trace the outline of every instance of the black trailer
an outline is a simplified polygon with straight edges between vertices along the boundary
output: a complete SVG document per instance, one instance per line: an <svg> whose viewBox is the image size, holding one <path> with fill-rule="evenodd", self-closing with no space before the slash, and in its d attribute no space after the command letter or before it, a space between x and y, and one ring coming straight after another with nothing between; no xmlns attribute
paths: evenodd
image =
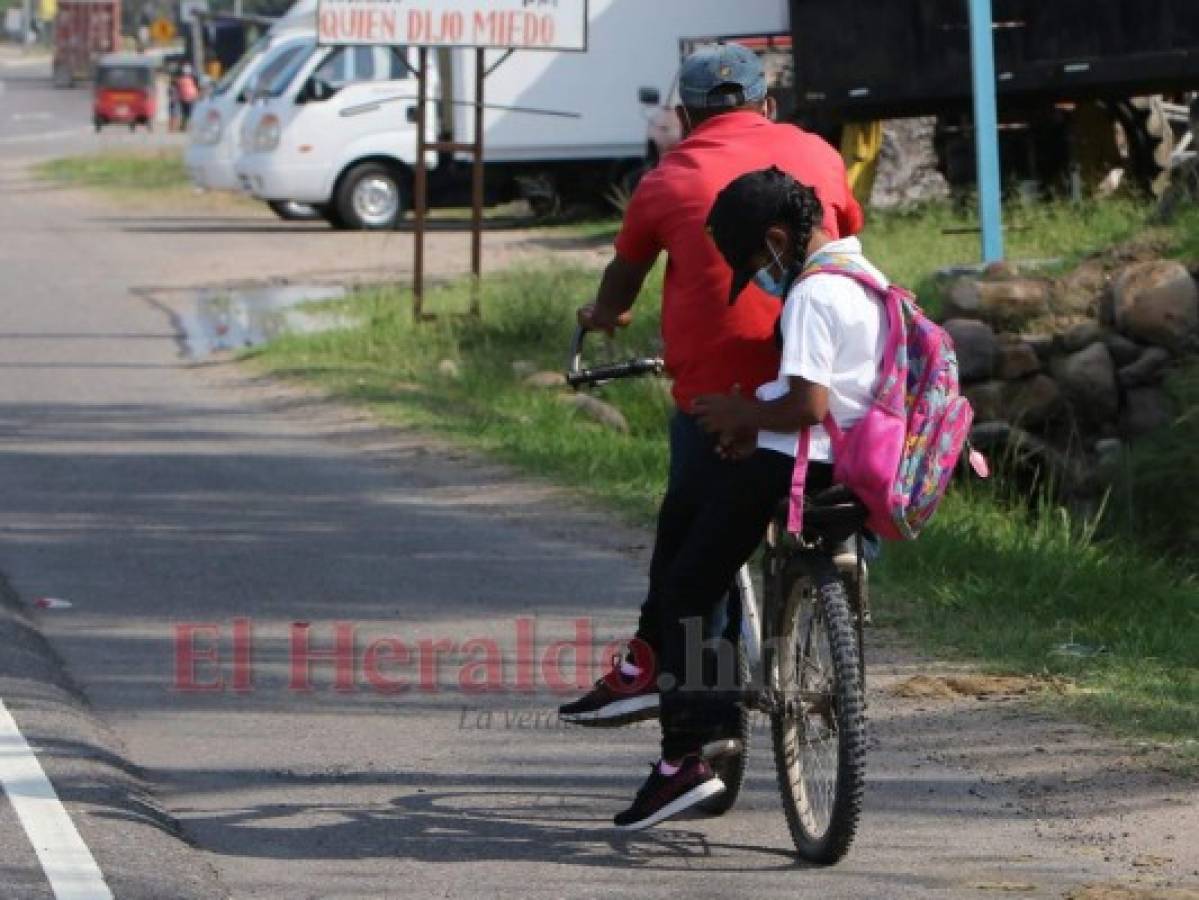
<svg viewBox="0 0 1199 900"><path fill-rule="evenodd" d="M1162 163L1143 107L1130 103L1130 98L1156 94L1181 94L1199 89L1199 0L994 0L996 63L1000 109L1008 145L1018 139L1041 149L1041 169L1055 169L1068 147L1050 148L1049 131L1062 132L1063 105L1099 100L1126 129L1135 167L1142 177L1151 177ZM835 4L824 0L790 0L794 52L796 101L802 118L822 131L848 121L935 115L951 129L967 132L971 102L971 73L967 1L963 0L857 0ZM968 159L973 155L964 146L948 156ZM1024 164L1029 153L1023 146L1016 156Z"/></svg>

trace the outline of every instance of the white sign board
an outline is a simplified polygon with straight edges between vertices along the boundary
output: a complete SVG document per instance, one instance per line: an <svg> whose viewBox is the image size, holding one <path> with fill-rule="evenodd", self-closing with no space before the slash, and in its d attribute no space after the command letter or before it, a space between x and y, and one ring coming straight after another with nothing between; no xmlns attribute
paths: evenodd
<svg viewBox="0 0 1199 900"><path fill-rule="evenodd" d="M318 0L318 43L325 45L375 44L436 47L461 47L582 51L587 50L588 0Z"/></svg>

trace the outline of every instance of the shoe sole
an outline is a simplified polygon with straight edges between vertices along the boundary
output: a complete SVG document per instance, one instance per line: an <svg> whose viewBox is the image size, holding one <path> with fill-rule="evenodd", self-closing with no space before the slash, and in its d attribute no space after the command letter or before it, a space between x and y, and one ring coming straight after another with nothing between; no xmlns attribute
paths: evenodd
<svg viewBox="0 0 1199 900"><path fill-rule="evenodd" d="M654 694L635 697L613 702L593 711L568 714L560 713L559 718L564 722L595 727L615 727L656 718L658 714L659 702L659 695Z"/></svg>
<svg viewBox="0 0 1199 900"><path fill-rule="evenodd" d="M624 825L615 825L616 829L622 831L639 831L653 826L696 805L713 796L722 792L726 789L724 784L719 777L715 777L697 786L665 806L650 816L637 822Z"/></svg>

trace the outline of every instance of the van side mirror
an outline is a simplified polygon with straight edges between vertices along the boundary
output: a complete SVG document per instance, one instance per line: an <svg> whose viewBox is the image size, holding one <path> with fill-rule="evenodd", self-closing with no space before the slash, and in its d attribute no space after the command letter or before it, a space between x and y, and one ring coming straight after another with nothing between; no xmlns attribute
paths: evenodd
<svg viewBox="0 0 1199 900"><path fill-rule="evenodd" d="M337 92L336 88L323 79L315 75L306 81L297 98L297 103L316 102L322 102L329 99Z"/></svg>
<svg viewBox="0 0 1199 900"><path fill-rule="evenodd" d="M661 105L661 96L660 92L657 88L649 87L643 87L638 91L639 102L644 105L655 106Z"/></svg>

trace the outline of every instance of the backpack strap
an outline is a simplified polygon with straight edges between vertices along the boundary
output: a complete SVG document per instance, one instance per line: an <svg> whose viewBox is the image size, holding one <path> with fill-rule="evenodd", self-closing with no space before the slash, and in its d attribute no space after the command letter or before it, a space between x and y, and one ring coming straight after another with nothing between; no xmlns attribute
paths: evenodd
<svg viewBox="0 0 1199 900"><path fill-rule="evenodd" d="M879 395L877 399L895 408L902 407L907 365L898 366L900 351L905 339L906 330L903 323L902 303L903 291L895 286L883 287L873 275L846 257L839 255L822 255L818 252L800 276L800 281L817 274L837 275L851 279L878 298L884 307L888 323L888 335L880 368ZM839 440L834 438L834 448Z"/></svg>
<svg viewBox="0 0 1199 900"><path fill-rule="evenodd" d="M788 518L788 532L795 535L802 534L803 524L804 498L806 493L806 484L810 453L811 428L800 430L797 441L795 465L793 470ZM822 424L830 439L835 457L839 454L844 441L843 433L830 412L825 418Z"/></svg>

